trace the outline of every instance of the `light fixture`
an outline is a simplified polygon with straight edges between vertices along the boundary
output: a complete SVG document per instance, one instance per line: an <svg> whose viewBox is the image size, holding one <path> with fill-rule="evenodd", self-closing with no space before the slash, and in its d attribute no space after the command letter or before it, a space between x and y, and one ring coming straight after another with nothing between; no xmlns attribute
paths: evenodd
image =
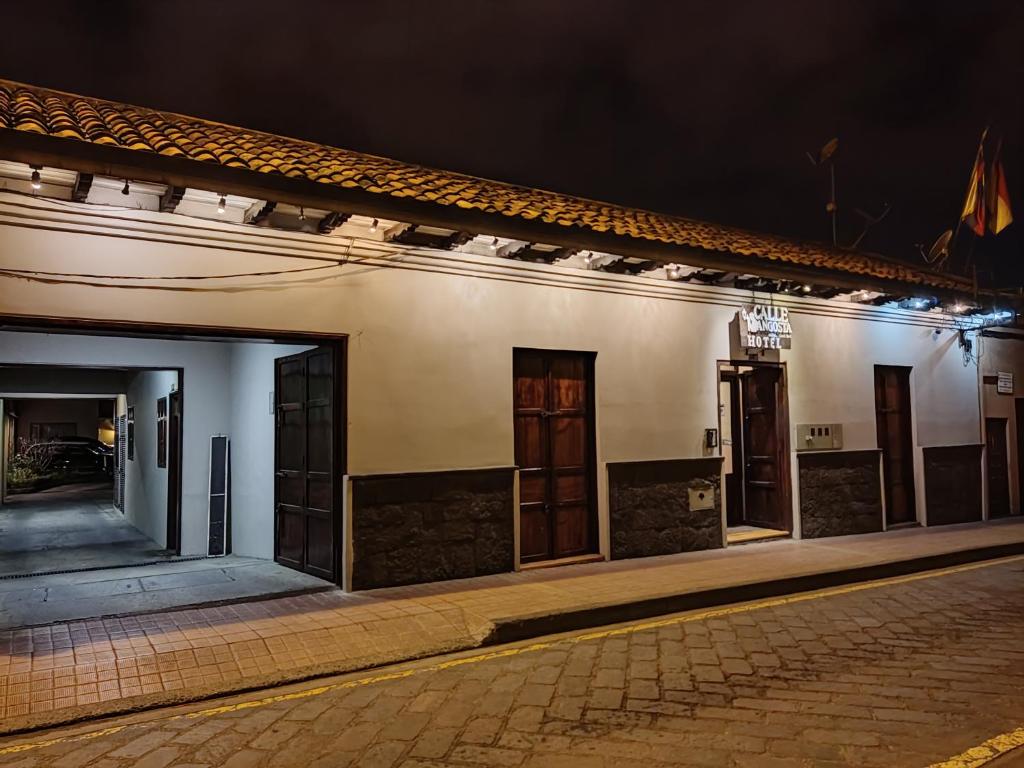
<svg viewBox="0 0 1024 768"><path fill-rule="evenodd" d="M801 289L804 293L808 293L812 291L812 286L808 284L804 284Z"/></svg>
<svg viewBox="0 0 1024 768"><path fill-rule="evenodd" d="M494 237L489 246L489 247L492 251L497 250L498 246L498 238Z"/></svg>
<svg viewBox="0 0 1024 768"><path fill-rule="evenodd" d="M130 194L130 188L129 181L126 179L123 187L121 191L121 194L126 196Z"/></svg>
<svg viewBox="0 0 1024 768"><path fill-rule="evenodd" d="M33 190L40 190L42 185L40 172L38 167L34 166L31 175L31 186Z"/></svg>
<svg viewBox="0 0 1024 768"><path fill-rule="evenodd" d="M218 214L224 214L226 209L226 197L222 195L219 199L217 210Z"/></svg>
<svg viewBox="0 0 1024 768"><path fill-rule="evenodd" d="M953 306L953 312L958 313L962 313L966 307L959 302Z"/></svg>
<svg viewBox="0 0 1024 768"><path fill-rule="evenodd" d="M370 233L374 233L377 231L379 223L375 217L371 224L369 229Z"/></svg>

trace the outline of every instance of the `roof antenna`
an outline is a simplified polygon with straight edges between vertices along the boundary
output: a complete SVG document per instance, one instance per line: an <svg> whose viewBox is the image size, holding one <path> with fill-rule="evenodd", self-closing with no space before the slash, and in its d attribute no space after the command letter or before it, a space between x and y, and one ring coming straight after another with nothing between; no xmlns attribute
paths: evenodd
<svg viewBox="0 0 1024 768"><path fill-rule="evenodd" d="M830 176L830 190L829 199L826 205L826 211L831 218L832 236L833 246L838 247L837 216L838 211L837 196L837 188L834 157L839 145L839 137L834 137L825 144L819 151L816 157L809 152L805 153L813 166L819 166L827 163Z"/></svg>

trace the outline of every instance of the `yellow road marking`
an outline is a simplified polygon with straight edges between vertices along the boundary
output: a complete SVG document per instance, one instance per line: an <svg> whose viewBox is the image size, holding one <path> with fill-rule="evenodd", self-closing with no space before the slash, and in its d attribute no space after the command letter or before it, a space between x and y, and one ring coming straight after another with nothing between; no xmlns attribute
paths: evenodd
<svg viewBox="0 0 1024 768"><path fill-rule="evenodd" d="M928 768L978 768L1015 749L1024 746L1024 726L1009 732L995 736L981 744L943 762L933 764Z"/></svg>
<svg viewBox="0 0 1024 768"><path fill-rule="evenodd" d="M421 667L396 671L339 682L299 691L198 710L193 712L120 725L72 736L60 736L38 742L17 744L0 748L0 755L15 754L58 744L92 740L133 728L138 728L165 721L202 718L322 695L329 692L357 688L437 672L465 665L545 650L560 645L580 643L691 622L754 611L946 576L1024 560L1024 554L1009 557L897 577L704 610L565 637L450 659ZM997 736L951 760L937 765L943 768L975 768L1024 743L1024 727L1008 734ZM977 750L986 750L987 758L964 758ZM1010 743L1014 739L1020 740L998 752L993 751L999 745Z"/></svg>

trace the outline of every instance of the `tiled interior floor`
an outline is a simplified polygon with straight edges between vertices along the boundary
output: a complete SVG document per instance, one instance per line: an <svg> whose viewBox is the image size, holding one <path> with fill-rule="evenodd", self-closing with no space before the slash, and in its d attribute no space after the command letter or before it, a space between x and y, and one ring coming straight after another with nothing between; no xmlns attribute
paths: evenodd
<svg viewBox="0 0 1024 768"><path fill-rule="evenodd" d="M85 706L92 714L120 709L137 697L150 695L152 704L188 695L195 697L479 646L497 623L712 588L833 571L987 546L1024 542L1024 521L1014 520L805 541L785 540L761 547L741 547L646 559L614 561L351 594L335 591L246 603L105 619L54 623L43 627L0 631L0 731L48 721L55 722Z"/></svg>

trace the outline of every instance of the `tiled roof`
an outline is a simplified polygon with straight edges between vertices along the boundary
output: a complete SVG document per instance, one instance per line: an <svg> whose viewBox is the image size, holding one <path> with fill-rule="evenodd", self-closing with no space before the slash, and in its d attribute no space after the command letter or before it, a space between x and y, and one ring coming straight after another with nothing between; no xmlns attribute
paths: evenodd
<svg viewBox="0 0 1024 768"><path fill-rule="evenodd" d="M725 226L448 172L191 117L0 80L0 140L5 130L37 134L282 176L395 198L404 198L600 233L742 256L796 266L835 270L861 276L950 290L963 289L963 281L868 254L843 250Z"/></svg>

